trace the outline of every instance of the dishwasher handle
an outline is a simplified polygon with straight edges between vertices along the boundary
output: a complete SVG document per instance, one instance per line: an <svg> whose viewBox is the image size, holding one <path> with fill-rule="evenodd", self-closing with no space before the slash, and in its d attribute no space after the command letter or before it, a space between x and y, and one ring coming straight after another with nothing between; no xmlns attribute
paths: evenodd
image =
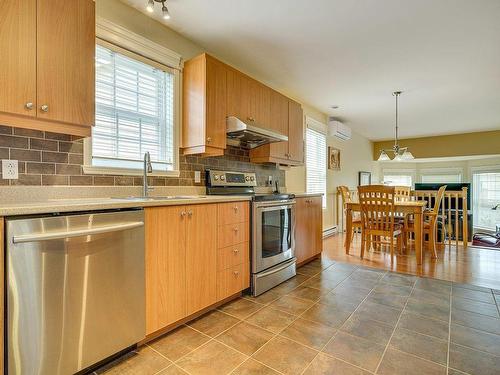
<svg viewBox="0 0 500 375"><path fill-rule="evenodd" d="M13 243L21 243L36 242L50 240L54 240L100 234L106 233L126 230L140 227L144 226L144 222L140 221L136 221L138 222L133 222L121 224L105 226L90 229L86 229L69 231L55 232L42 234L26 235L20 235L12 237Z"/></svg>

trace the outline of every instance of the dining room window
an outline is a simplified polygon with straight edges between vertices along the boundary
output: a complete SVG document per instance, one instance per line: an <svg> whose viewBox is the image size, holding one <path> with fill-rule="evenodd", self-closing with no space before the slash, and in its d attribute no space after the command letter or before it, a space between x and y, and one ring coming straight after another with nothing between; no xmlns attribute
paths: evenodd
<svg viewBox="0 0 500 375"><path fill-rule="evenodd" d="M412 187L413 185L413 177L411 174L397 173L384 173L383 178L383 183L384 185L393 186L405 186Z"/></svg>
<svg viewBox="0 0 500 375"><path fill-rule="evenodd" d="M500 168L489 170L473 171L473 221L474 227L481 230L494 231L496 230L496 225L500 225Z"/></svg>
<svg viewBox="0 0 500 375"><path fill-rule="evenodd" d="M308 193L321 193L323 198L322 203L323 208L326 208L326 189L327 167L327 153L326 138L325 134L315 129L308 127L306 131L306 189Z"/></svg>
<svg viewBox="0 0 500 375"><path fill-rule="evenodd" d="M435 168L431 169L425 169L420 171L420 181L423 183L461 183L463 178L463 170L460 168L454 169Z"/></svg>

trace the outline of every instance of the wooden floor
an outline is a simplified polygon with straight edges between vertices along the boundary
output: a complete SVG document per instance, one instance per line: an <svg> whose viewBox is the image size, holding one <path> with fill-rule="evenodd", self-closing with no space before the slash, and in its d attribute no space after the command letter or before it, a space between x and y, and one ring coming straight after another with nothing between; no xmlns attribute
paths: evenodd
<svg viewBox="0 0 500 375"><path fill-rule="evenodd" d="M417 266L414 252L412 250L407 254L395 256L394 264L391 264L390 255L386 252L365 251L365 258L360 260L360 235L355 235L349 255L345 254L343 233L324 239L323 257L334 260L404 273L457 282L468 283L494 289L500 289L500 251L481 248L469 247L465 250L460 244L458 248L454 245L450 246L442 246L438 250L438 259L431 259L429 252L424 251L424 261L422 266Z"/></svg>

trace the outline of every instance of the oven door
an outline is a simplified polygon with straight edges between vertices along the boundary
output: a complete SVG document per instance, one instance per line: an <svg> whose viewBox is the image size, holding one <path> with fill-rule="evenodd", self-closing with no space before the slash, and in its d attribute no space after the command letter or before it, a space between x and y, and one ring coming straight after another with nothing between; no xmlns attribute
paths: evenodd
<svg viewBox="0 0 500 375"><path fill-rule="evenodd" d="M294 236L295 220L295 200L285 200L287 201L269 202L255 202L253 205L253 216L252 267L252 272L256 273L264 270L290 259L294 258L294 246L295 240Z"/></svg>

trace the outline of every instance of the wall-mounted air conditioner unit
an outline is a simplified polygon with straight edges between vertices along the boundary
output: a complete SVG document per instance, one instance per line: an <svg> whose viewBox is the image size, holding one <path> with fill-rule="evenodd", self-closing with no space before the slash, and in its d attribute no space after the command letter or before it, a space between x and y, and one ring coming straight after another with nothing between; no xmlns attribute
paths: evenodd
<svg viewBox="0 0 500 375"><path fill-rule="evenodd" d="M351 128L338 121L334 118L330 116L328 123L328 134L342 140L350 140L352 136L352 132Z"/></svg>

